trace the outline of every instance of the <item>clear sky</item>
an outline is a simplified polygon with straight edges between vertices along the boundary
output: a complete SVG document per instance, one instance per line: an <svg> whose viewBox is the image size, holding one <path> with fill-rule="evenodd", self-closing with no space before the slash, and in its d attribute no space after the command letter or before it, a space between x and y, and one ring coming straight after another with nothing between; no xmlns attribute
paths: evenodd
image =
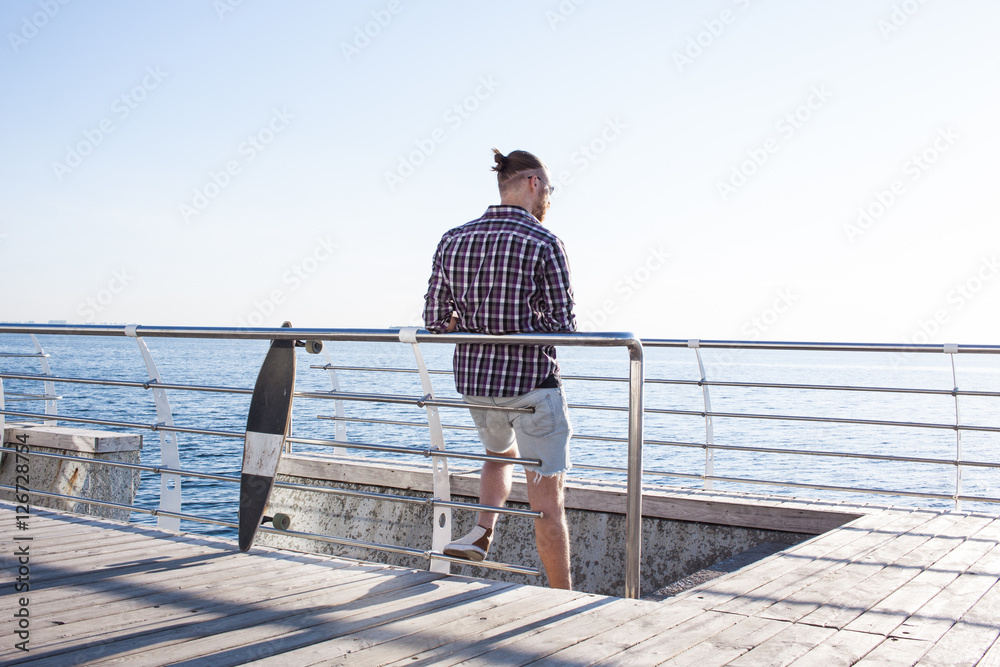
<svg viewBox="0 0 1000 667"><path fill-rule="evenodd" d="M477 217L498 198L490 148L532 150L550 166L559 188L545 224L564 240L569 254L582 329L629 330L646 337L1000 344L1000 234L997 179L1000 156L1000 4L993 0L724 0L677 2L577 0L489 3L388 1L345 2L241 0L114 1L6 0L1 4L0 259L4 270L0 320L234 326L242 324L377 328L418 323L433 251L443 231Z"/></svg>

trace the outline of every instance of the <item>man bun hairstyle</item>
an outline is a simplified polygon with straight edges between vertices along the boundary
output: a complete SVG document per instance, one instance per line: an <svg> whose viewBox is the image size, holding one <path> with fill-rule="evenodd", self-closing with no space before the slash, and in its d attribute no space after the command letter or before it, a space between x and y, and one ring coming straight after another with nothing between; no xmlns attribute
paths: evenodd
<svg viewBox="0 0 1000 667"><path fill-rule="evenodd" d="M504 156L497 148L493 148L495 165L491 169L497 173L499 187L504 190L514 177L524 172L544 169L544 164L534 154L521 150L516 150Z"/></svg>

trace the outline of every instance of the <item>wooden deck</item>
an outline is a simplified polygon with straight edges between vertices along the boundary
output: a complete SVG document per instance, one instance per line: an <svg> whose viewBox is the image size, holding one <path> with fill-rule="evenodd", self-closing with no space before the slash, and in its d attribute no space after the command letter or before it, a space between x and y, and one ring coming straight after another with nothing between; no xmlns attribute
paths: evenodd
<svg viewBox="0 0 1000 667"><path fill-rule="evenodd" d="M126 664L391 665L522 664L571 665L817 665L1000 665L1000 518L977 515L890 510L872 514L664 602L634 601L456 577L263 548L242 555L233 543L33 509L27 530L16 530L12 505L0 502L4 578L0 614L0 663L36 665ZM30 653L15 649L18 597L27 597L30 620ZM13 593L18 566L13 544L29 544L30 593Z"/></svg>

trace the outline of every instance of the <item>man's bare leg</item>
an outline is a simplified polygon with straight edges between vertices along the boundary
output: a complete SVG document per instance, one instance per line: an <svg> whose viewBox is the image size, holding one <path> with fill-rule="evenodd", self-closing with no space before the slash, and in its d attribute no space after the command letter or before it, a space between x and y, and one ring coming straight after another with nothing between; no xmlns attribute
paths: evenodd
<svg viewBox="0 0 1000 667"><path fill-rule="evenodd" d="M480 493L479 500L481 504L497 507L503 507L511 493L513 465L492 461L485 461L482 467L480 481ZM492 529L495 525L498 515L494 512L480 512L478 516L478 525ZM518 454L516 446L507 452L495 455L505 457L516 458Z"/></svg>
<svg viewBox="0 0 1000 667"><path fill-rule="evenodd" d="M571 590L570 554L568 530L565 516L563 487L564 475L542 476L526 470L528 496L532 510L542 512L543 517L535 520L536 544L539 555L548 577L550 587Z"/></svg>

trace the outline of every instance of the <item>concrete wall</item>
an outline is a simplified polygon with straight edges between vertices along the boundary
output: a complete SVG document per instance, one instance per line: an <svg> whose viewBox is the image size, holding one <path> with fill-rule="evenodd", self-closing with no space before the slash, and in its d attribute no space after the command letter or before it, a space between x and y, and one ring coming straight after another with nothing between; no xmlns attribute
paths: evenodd
<svg viewBox="0 0 1000 667"><path fill-rule="evenodd" d="M769 505L716 494L707 495L695 492L651 493L644 498L642 561L642 593L649 593L764 542L794 544L859 516L838 508L817 509L779 501ZM291 530L430 550L432 509L427 506L275 488L269 511L288 513L292 518ZM624 491L618 484L569 484L567 490L567 516L570 527L574 588L598 594L621 595L624 589L625 530ZM282 461L280 480L294 483L427 498L431 491L429 468L345 459L334 462L306 456L286 456ZM504 515L499 522L489 560L541 568L534 544L533 519ZM343 546L286 535L260 533L257 543L424 569L428 566L425 558ZM509 573L472 566L454 565L452 573L545 586L545 577ZM471 470L452 472L453 501L477 502L478 476ZM475 523L475 512L453 510L453 537L464 535ZM516 484L512 500L525 500L523 484ZM522 503L510 502L511 507L528 507Z"/></svg>
<svg viewBox="0 0 1000 667"><path fill-rule="evenodd" d="M32 454L63 454L79 458L105 460L136 464L140 462L142 435L117 433L85 429L8 423L4 431L4 441L7 447L26 443L30 452L28 465L30 506L47 507L122 521L128 521L130 512L126 510L43 496L38 491L84 497L127 505L131 505L139 488L140 473L136 470L50 458ZM0 484L16 486L17 469L16 455L4 452L0 466ZM13 502L15 493L0 490L0 498Z"/></svg>

